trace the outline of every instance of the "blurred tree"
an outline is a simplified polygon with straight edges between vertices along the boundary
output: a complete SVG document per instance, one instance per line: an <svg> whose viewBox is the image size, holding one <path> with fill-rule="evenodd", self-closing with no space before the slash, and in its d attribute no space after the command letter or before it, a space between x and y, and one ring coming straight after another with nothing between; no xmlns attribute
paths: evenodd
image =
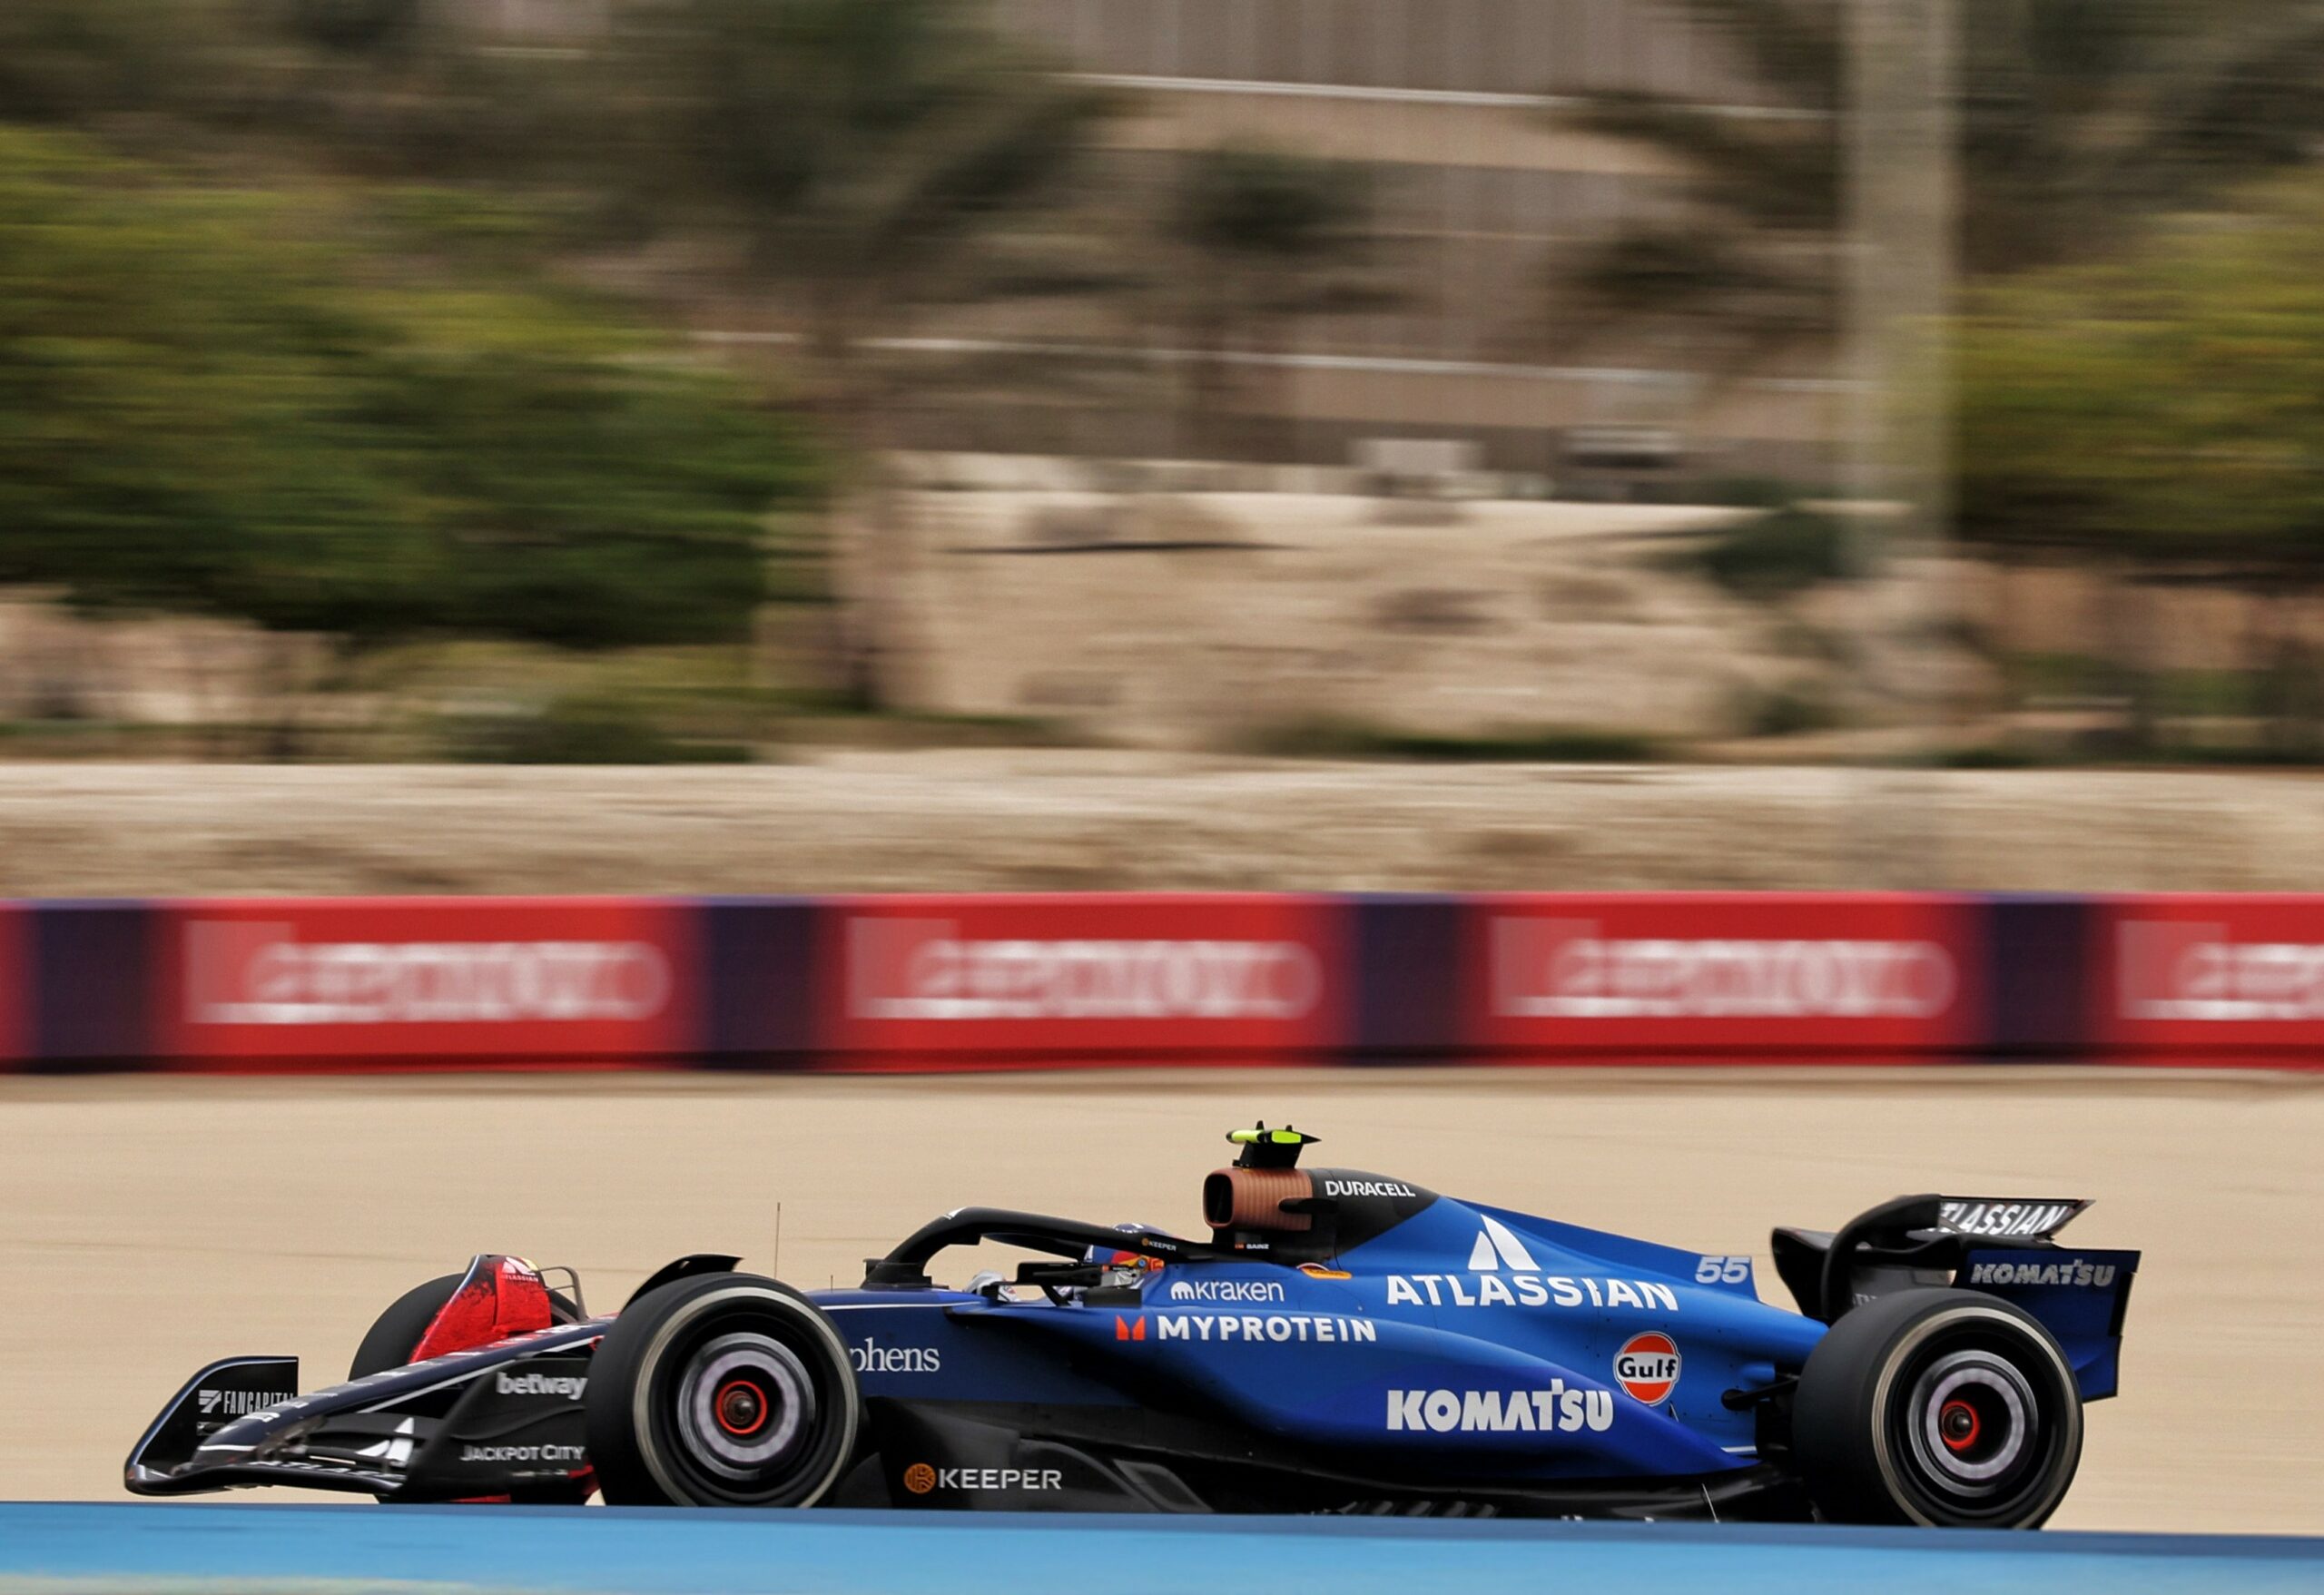
<svg viewBox="0 0 2324 1595"><path fill-rule="evenodd" d="M1199 153L1190 160L1181 179L1177 221L1182 236L1197 250L1239 269L1333 258L1362 241L1369 210L1364 170L1348 163L1262 148L1226 146Z"/></svg>
<svg viewBox="0 0 2324 1595"><path fill-rule="evenodd" d="M7 0L0 8L0 120L71 122L152 109L171 101L174 70L183 71L192 11L186 0Z"/></svg>
<svg viewBox="0 0 2324 1595"><path fill-rule="evenodd" d="M1372 205L1367 170L1352 163L1256 147L1229 145L1196 153L1182 167L1162 257L1173 266L1164 290L1175 300L1185 345L1196 354L1187 389L1187 441L1205 453L1237 454L1236 430L1250 425L1233 402L1233 369L1227 358L1236 349L1274 345L1289 324L1307 315L1385 302L1386 288L1365 272L1372 242Z"/></svg>
<svg viewBox="0 0 2324 1595"><path fill-rule="evenodd" d="M1973 277L2094 257L2146 219L2258 169L2310 160L2324 132L2324 5L2309 0L1961 0L1961 267ZM1718 348L1738 367L1836 332L1841 263L1842 5L1837 0L1684 0L1693 20L1716 33L1758 92L1745 109L1655 95L1608 94L1552 113L1561 124L1651 147L1686 175L1679 206L1561 261L1554 294L1569 319L1606 318L1633 332L1659 325Z"/></svg>
<svg viewBox="0 0 2324 1595"><path fill-rule="evenodd" d="M990 25L977 0L674 0L617 12L618 31L601 52L591 122L610 145L631 218L650 228L723 237L741 245L747 281L803 331L822 397L863 421L864 340L898 332L913 309L980 296L1013 225L1062 196L1087 133L1109 104L1105 95L1051 72Z"/></svg>
<svg viewBox="0 0 2324 1595"><path fill-rule="evenodd" d="M486 37L448 0L5 0L0 6L0 121L37 121L102 132L118 143L166 157L238 136L268 161L402 177L534 180L544 172L550 153L571 135L576 75L561 61L478 48Z"/></svg>
<svg viewBox="0 0 2324 1595"><path fill-rule="evenodd" d="M558 153L587 111L576 103L582 88L573 64L555 54L489 50L490 34L473 18L462 19L460 0L257 0L216 28L222 70L194 104L204 123L349 173L429 181L538 184L558 172Z"/></svg>
<svg viewBox="0 0 2324 1595"><path fill-rule="evenodd" d="M2240 212L2178 224L2124 263L2044 271L1974 294L1958 336L1959 536L2002 556L2063 554L2105 561L2130 581L2195 582L2247 591L2269 618L2273 737L2280 751L2324 749L2324 724L2316 721L2316 666L2302 622L2324 587L2324 188L2306 179L2277 181ZM2144 692L2141 655L2154 640L2155 623L2125 617L2117 660ZM2141 704L2134 729L2150 734L2151 705Z"/></svg>
<svg viewBox="0 0 2324 1595"><path fill-rule="evenodd" d="M428 19L428 0L281 0L281 25L294 36L329 49L354 53L369 53L413 41Z"/></svg>
<svg viewBox="0 0 2324 1595"><path fill-rule="evenodd" d="M800 378L810 401L853 451L854 495L840 524L843 690L865 705L894 702L904 655L896 590L910 556L878 461L919 387L943 376L894 353L922 309L1023 294L1037 218L1071 195L1070 178L1109 97L1052 70L993 25L980 0L673 0L619 9L588 101L596 140L578 143L589 167L615 173L628 222L640 233L722 241L734 251L734 280L800 341Z"/></svg>
<svg viewBox="0 0 2324 1595"><path fill-rule="evenodd" d="M379 287L369 260L332 241L332 204L318 193L229 194L169 187L156 170L108 157L73 139L0 127L0 579L54 585L85 609L204 612L338 637L350 651L434 633L516 638L575 647L744 639L768 578L762 517L812 488L809 457L790 426L745 404L731 383L675 365L605 311L541 293Z"/></svg>
<svg viewBox="0 0 2324 1595"><path fill-rule="evenodd" d="M489 51L448 0L0 0L0 40L43 46L16 96L84 123L114 105L177 114L147 120L149 148L187 127L282 168L427 181L439 198L463 184L466 231L533 275L577 253L576 234L490 226L513 195L556 213L594 209L609 227L586 244L611 243L631 285L666 289L679 317L714 304L723 321L742 298L800 343L783 363L789 388L822 416L854 466L854 570L842 649L859 697L882 700L895 606L884 597L904 560L877 463L922 387L949 374L898 344L921 310L1049 291L1075 271L1052 265L1045 227L1072 197L1077 160L1109 97L1054 71L990 24L985 0L634 0L610 8L606 32L582 53ZM171 98L121 86L114 51L135 44L135 10L146 3L200 20L206 70ZM988 389L1002 376L989 360L974 375ZM0 51L0 94L10 92L8 52ZM400 274L437 264L397 258Z"/></svg>

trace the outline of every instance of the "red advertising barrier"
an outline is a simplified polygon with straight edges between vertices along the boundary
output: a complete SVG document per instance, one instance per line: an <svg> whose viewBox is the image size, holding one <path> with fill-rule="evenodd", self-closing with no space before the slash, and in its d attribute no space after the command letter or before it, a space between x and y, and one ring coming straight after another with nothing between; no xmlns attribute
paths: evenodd
<svg viewBox="0 0 2324 1595"><path fill-rule="evenodd" d="M2291 895L2150 895L2093 899L2088 951L2086 1033L2098 1050L2126 1055L2168 1054L2171 1062L2230 1063L2295 1054L2312 1061L2324 1057L2324 897Z"/></svg>
<svg viewBox="0 0 2324 1595"><path fill-rule="evenodd" d="M827 901L820 933L820 1049L844 1067L1067 1066L1112 1061L1285 1062L1304 1060L1348 1043L1344 902L1288 894L862 896Z"/></svg>
<svg viewBox="0 0 2324 1595"><path fill-rule="evenodd" d="M1331 896L1220 893L658 899L371 899L0 903L0 1068L255 1070L496 1067L697 1067L858 1070L1384 1062L1853 1062L1968 1058L2324 1068L2324 897L1669 893Z"/></svg>
<svg viewBox="0 0 2324 1595"><path fill-rule="evenodd" d="M690 903L644 899L185 900L157 906L161 922L153 974L156 1046L166 1058L230 1068L326 1067L369 1059L393 1065L679 1060L694 1049L701 1025L695 914Z"/></svg>
<svg viewBox="0 0 2324 1595"><path fill-rule="evenodd" d="M32 970L31 917L21 904L0 902L0 1073L34 1053L34 1021L30 1009L34 982Z"/></svg>
<svg viewBox="0 0 2324 1595"><path fill-rule="evenodd" d="M1975 899L1901 894L1661 894L1491 895L1471 899L1461 960L1467 1044L1499 1053L1623 1056L1905 1055L1972 1051L1987 1032L1990 1009L1983 904Z"/></svg>

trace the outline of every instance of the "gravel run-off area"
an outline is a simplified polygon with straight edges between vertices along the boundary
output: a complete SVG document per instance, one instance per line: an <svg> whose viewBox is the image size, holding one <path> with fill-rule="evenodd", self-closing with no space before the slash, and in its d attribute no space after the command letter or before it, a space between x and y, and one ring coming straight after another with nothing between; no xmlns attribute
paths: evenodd
<svg viewBox="0 0 2324 1595"><path fill-rule="evenodd" d="M0 896L469 892L776 892L904 890L1484 890L1910 887L2014 891L2324 890L2324 779L2309 773L2050 771L1937 772L1805 767L1386 764L1263 761L1116 751L976 749L822 753L791 764L636 768L332 765L0 764Z"/></svg>

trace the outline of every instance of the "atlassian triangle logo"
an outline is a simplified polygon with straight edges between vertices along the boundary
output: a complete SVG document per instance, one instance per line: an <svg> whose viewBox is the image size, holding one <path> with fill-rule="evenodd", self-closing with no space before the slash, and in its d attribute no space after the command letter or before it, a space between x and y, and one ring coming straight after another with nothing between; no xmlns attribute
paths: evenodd
<svg viewBox="0 0 2324 1595"><path fill-rule="evenodd" d="M1497 1272L1504 1263L1512 1271L1531 1273L1538 1271L1539 1266L1522 1243L1506 1226L1489 1216L1482 1216L1482 1231L1477 1237L1468 1265L1471 1272Z"/></svg>

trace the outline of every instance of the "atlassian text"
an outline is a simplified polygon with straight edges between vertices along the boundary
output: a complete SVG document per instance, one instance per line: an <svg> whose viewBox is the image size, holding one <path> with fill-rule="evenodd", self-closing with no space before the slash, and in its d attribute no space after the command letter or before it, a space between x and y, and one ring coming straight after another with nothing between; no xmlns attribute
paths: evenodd
<svg viewBox="0 0 2324 1595"><path fill-rule="evenodd" d="M1502 1305L1578 1307L1631 1307L1677 1313L1680 1305L1674 1288L1654 1281L1521 1274L1388 1275L1387 1304L1463 1307Z"/></svg>

